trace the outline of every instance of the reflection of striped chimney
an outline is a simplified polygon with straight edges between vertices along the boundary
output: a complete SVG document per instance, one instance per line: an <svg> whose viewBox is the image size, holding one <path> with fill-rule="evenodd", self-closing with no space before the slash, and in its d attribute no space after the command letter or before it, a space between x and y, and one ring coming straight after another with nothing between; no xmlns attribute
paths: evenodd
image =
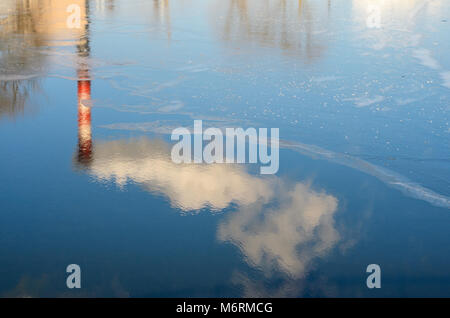
<svg viewBox="0 0 450 318"><path fill-rule="evenodd" d="M78 82L78 162L85 165L89 164L92 158L92 145L91 122L91 110L90 106L91 94L91 82L87 71L81 71L79 75Z"/></svg>
<svg viewBox="0 0 450 318"><path fill-rule="evenodd" d="M86 20L84 34L79 40L77 47L78 61L78 69L77 71L78 79L78 153L77 160L79 164L86 166L90 165L93 155L93 148L91 128L91 81L89 71L89 66L88 59L90 55L89 30L89 1L86 0L84 5L86 14Z"/></svg>

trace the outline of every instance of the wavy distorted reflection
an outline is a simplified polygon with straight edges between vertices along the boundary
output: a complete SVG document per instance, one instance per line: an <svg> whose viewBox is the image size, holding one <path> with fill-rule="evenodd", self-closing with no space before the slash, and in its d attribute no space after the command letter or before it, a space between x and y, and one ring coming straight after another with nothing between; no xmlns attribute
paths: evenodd
<svg viewBox="0 0 450 318"><path fill-rule="evenodd" d="M222 164L208 165L184 164L178 165L171 161L169 144L157 139L153 140L143 137L138 139L107 141L97 141L91 155L93 159L83 166L89 174L101 181L113 181L121 188L129 182L135 182L151 192L161 193L167 197L174 206L184 211L198 210L204 208L209 208L215 211L224 209L232 203L247 205L261 200L265 201L273 196L273 186L279 181L275 179L263 179L248 174L242 166Z"/></svg>
<svg viewBox="0 0 450 318"><path fill-rule="evenodd" d="M388 48L401 49L417 63L428 68L429 72L436 74L442 87L450 88L450 71L442 55L439 51L442 44L437 37L433 42L434 48L426 44L430 36L425 34L431 32L438 36L438 30L430 26L436 21L444 21L448 11L443 0L400 0L396 1L354 0L352 4L352 18L361 39L361 43L376 51L386 50ZM404 99L398 97L399 105L416 101L413 99ZM417 92L422 88L419 86L413 90ZM370 103L378 99L367 100ZM364 107L365 103L357 102ZM384 97L378 96L379 100ZM385 57L389 56L387 52Z"/></svg>
<svg viewBox="0 0 450 318"><path fill-rule="evenodd" d="M331 195L313 190L308 184L298 183L290 186L281 181L278 188L272 192L275 206L269 205L259 202L246 206L242 206L235 212L230 213L220 225L217 235L220 242L230 242L240 250L247 264L261 272L263 276L246 273L240 270L233 271L232 283L241 288L243 297L297 297L304 294L308 290L312 290L319 295L327 294L330 287L328 282L311 280L308 275L313 268L315 262L325 258L340 243L341 237L335 225L335 214L337 210L338 202L337 198Z"/></svg>
<svg viewBox="0 0 450 318"><path fill-rule="evenodd" d="M24 112L30 96L40 89L39 78L45 71L49 56L36 48L43 48L61 47L74 45L83 46L86 39L86 31L88 23L89 0L13 0L1 2L0 10L0 116L5 115L14 116ZM80 27L74 28L67 27L67 8L71 5L77 5L80 9Z"/></svg>
<svg viewBox="0 0 450 318"><path fill-rule="evenodd" d="M308 0L291 1L279 0L260 1L256 0L232 0L228 1L219 1L214 9L225 17L222 19L214 20L214 24L219 31L220 36L223 41L232 45L247 46L254 44L267 47L279 48L285 53L301 59L308 63L313 61L320 57L325 49L327 40L325 36L330 16L330 2L312 2Z"/></svg>
<svg viewBox="0 0 450 318"><path fill-rule="evenodd" d="M315 191L307 184L299 182L291 183L277 176L263 177L250 174L243 165L223 164L200 165L194 164L176 164L171 161L169 144L159 139L150 139L146 137L108 141L97 141L93 147L91 128L91 84L88 65L82 62L84 57L89 55L89 44L88 40L79 52L80 60L78 74L78 151L75 164L97 180L116 183L121 189L131 182L138 184L151 193L160 194L168 198L171 204L182 211L195 211L207 208L211 211L220 211L235 204L237 210L228 216L219 226L217 235L219 240L231 242L239 248L248 264L263 271L267 277L278 271L289 277L287 284L304 277L312 261L316 258L325 256L338 242L339 235L334 225L334 217L337 207L337 199L333 196ZM252 285L252 281L246 278L246 285Z"/></svg>
<svg viewBox="0 0 450 318"><path fill-rule="evenodd" d="M292 183L278 176L264 177L250 174L243 165L223 164L200 165L194 164L175 164L171 161L169 144L161 140L143 137L130 140L96 141L91 161L87 162L81 161L81 168L98 181L113 182L121 188L132 182L138 184L149 192L163 195L168 198L173 206L183 211L193 211L207 208L212 211L219 211L231 206L237 209L230 213L219 226L217 235L220 242L231 242L239 248L248 264L262 271L267 277L275 273L281 273L290 279L302 279L306 274L309 266L314 259L324 257L339 242L339 234L335 227L334 216L337 209L338 200L334 196L313 190L308 184L300 182Z"/></svg>
<svg viewBox="0 0 450 318"><path fill-rule="evenodd" d="M276 207L266 207L261 201L247 206L241 206L237 212L231 214L219 227L218 236L221 241L230 241L240 248L249 264L261 269L266 273L271 273L276 270L280 270L295 279L303 278L311 261L317 257L323 257L338 241L339 235L334 225L334 217L337 207L337 199L330 195L314 191L306 184L300 183L290 186L280 181L277 189L271 188L270 199L277 202Z"/></svg>
<svg viewBox="0 0 450 318"><path fill-rule="evenodd" d="M151 9L152 13L152 17L151 24L159 26L165 29L166 34L169 41L171 40L172 33L171 28L171 22L170 13L169 0L153 0L153 6Z"/></svg>

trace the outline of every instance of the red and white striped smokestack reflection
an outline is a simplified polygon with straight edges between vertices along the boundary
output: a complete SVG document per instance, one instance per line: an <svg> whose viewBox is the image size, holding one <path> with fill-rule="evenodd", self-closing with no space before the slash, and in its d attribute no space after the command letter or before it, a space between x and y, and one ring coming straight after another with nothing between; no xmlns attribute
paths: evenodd
<svg viewBox="0 0 450 318"><path fill-rule="evenodd" d="M78 82L78 147L79 145L78 154L78 159L79 163L84 164L89 164L92 158L92 144L91 121L91 81L89 80L89 76L80 76Z"/></svg>

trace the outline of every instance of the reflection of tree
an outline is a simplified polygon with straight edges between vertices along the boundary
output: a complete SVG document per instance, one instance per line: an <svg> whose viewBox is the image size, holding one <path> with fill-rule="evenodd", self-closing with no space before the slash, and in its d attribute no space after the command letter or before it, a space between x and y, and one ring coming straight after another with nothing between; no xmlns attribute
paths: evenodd
<svg viewBox="0 0 450 318"><path fill-rule="evenodd" d="M39 89L39 83L37 79L32 77L43 68L44 57L40 54L28 48L41 46L44 42L42 36L35 30L36 20L29 7L29 1L15 1L12 11L4 18L0 20L0 70L1 74L0 83L0 117L5 115L14 116L19 113L23 113L28 99L32 92Z"/></svg>
<svg viewBox="0 0 450 318"><path fill-rule="evenodd" d="M96 10L100 12L106 11L111 12L114 10L115 6L114 0L95 0L96 4Z"/></svg>
<svg viewBox="0 0 450 318"><path fill-rule="evenodd" d="M169 0L153 0L153 6L152 10L153 14L153 21L159 26L161 26L165 28L165 33L166 31L168 39L170 42L171 36L171 26L170 15Z"/></svg>
<svg viewBox="0 0 450 318"><path fill-rule="evenodd" d="M0 117L7 115L10 116L15 116L18 114L23 114L25 109L25 105L28 99L31 92L35 91L39 89L39 82L35 79L31 79L27 80L0 81Z"/></svg>
<svg viewBox="0 0 450 318"><path fill-rule="evenodd" d="M320 57L324 48L324 38L319 37L316 33L322 28L326 26L329 12L329 6L323 9L319 7L311 5L309 1L298 1L298 3L282 0L265 1L239 0L232 0L224 2L229 6L225 11L225 16L223 24L219 26L223 40L227 42L239 44L246 43L278 48L282 49L285 53L294 55L303 59L308 62Z"/></svg>

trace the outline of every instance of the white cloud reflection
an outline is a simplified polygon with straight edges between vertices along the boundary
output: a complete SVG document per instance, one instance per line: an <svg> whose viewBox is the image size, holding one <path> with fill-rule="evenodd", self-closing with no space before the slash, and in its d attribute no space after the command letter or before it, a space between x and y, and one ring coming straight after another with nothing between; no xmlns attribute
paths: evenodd
<svg viewBox="0 0 450 318"><path fill-rule="evenodd" d="M339 235L334 226L334 217L337 207L337 199L331 195L315 192L307 184L297 183L290 188L285 184L281 183L278 191L274 193L279 204L275 207L263 207L263 203L257 203L253 205L242 207L238 212L231 214L227 220L219 226L218 236L221 241L229 241L238 246L249 264L262 270L269 275L275 271L280 270L293 278L302 278L307 270L309 265L314 258L324 256L339 241Z"/></svg>
<svg viewBox="0 0 450 318"><path fill-rule="evenodd" d="M222 164L202 165L192 164L176 165L170 159L170 149L163 140L151 140L144 137L137 139L96 142L92 160L86 168L91 175L98 180L112 181L122 188L131 181L140 185L150 192L164 194L173 205L184 211L196 210L208 208L214 211L222 210L233 203L237 205L237 211L233 212L218 226L218 239L223 242L228 241L239 247L249 265L262 270L264 274L270 276L275 270L296 279L302 278L314 258L323 256L335 246L339 239L339 235L334 225L334 217L338 202L334 196L314 191L307 183L290 183L283 179L275 176L263 177L249 174L241 165Z"/></svg>
<svg viewBox="0 0 450 318"><path fill-rule="evenodd" d="M173 205L182 210L187 211L208 208L215 211L224 209L232 203L240 205L247 205L259 201L264 201L273 196L272 185L278 181L271 179L264 179L248 174L242 166L225 164L205 165L183 164L179 165L172 162L170 158L170 150L167 144L160 140L150 140L146 138L121 140L102 142L96 142L92 162L89 167L89 173L99 180L114 181L118 186L122 187L131 181L141 185L150 192L160 193L168 197Z"/></svg>

